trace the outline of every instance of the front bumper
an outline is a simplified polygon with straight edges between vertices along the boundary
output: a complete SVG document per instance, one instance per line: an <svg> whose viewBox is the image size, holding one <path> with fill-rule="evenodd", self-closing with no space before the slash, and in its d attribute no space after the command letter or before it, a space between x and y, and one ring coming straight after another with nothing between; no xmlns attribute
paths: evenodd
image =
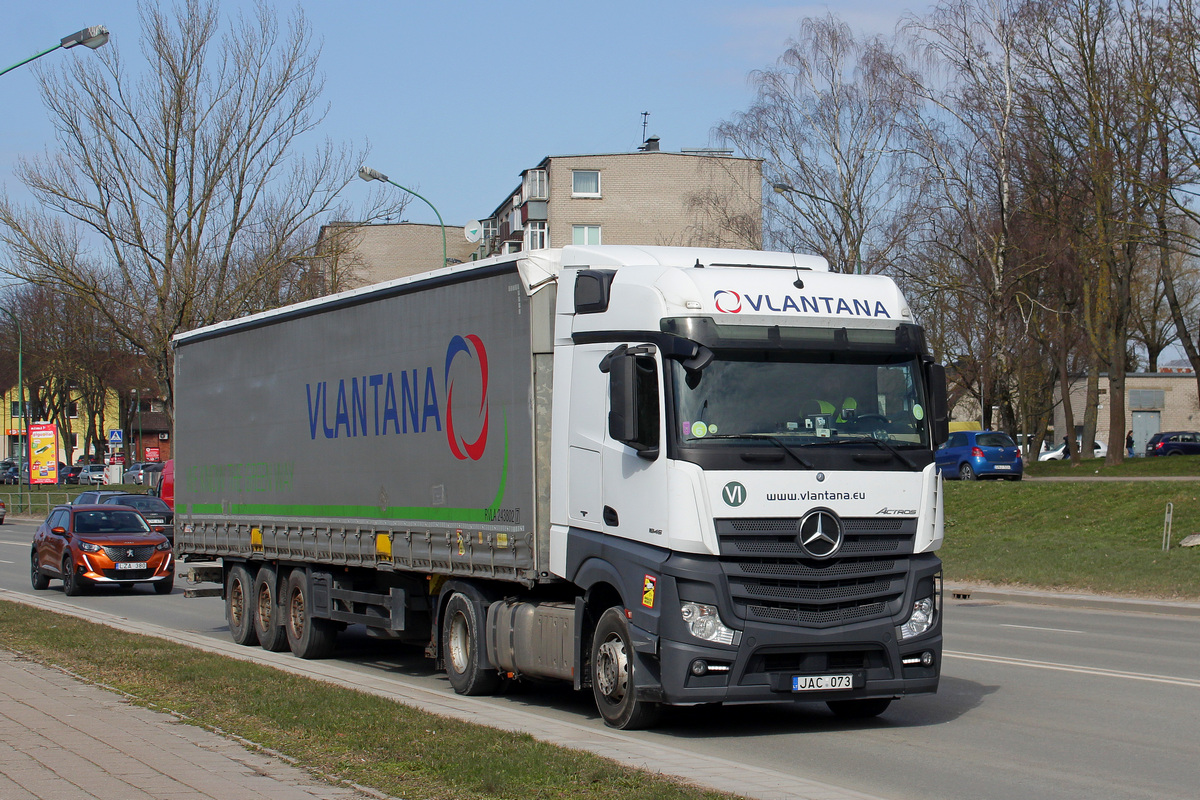
<svg viewBox="0 0 1200 800"><path fill-rule="evenodd" d="M644 644L637 647L640 673L653 680L637 679L641 696L674 705L713 703L808 702L907 696L937 692L943 648L941 620L943 599L940 595L940 561L934 558L912 568L900 613L887 617L820 628L739 620L721 607L722 620L741 631L737 645L715 645L692 637L682 626L674 624L668 609L679 607L674 581L662 581L663 603L659 637L641 630L634 636ZM918 585L935 585L936 616L931 627L921 635L900 641L900 627L909 619ZM793 691L793 679L851 675L850 689Z"/></svg>

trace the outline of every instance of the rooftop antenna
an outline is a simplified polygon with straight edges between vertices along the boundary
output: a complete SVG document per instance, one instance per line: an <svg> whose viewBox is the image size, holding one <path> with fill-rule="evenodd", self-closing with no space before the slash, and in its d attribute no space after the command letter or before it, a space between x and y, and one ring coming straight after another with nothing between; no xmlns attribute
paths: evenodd
<svg viewBox="0 0 1200 800"><path fill-rule="evenodd" d="M646 135L648 122L648 118L651 112L645 111L641 113L643 120L643 136L642 138L643 144L646 140Z"/></svg>

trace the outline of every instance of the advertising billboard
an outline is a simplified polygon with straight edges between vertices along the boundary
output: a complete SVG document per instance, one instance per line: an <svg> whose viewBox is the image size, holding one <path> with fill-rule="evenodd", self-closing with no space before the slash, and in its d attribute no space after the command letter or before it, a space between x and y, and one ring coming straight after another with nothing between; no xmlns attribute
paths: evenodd
<svg viewBox="0 0 1200 800"><path fill-rule="evenodd" d="M30 483L34 485L43 484L56 484L58 480L58 467L59 459L57 429L55 423L34 423L29 426L30 468Z"/></svg>

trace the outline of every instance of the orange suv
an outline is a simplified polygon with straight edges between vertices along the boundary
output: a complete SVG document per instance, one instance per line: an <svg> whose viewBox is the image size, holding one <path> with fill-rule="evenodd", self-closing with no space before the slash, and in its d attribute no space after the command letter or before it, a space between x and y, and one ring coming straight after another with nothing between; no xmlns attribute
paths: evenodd
<svg viewBox="0 0 1200 800"><path fill-rule="evenodd" d="M35 590L45 590L52 578L62 579L66 596L76 596L92 585L115 585L128 587L138 583L151 583L158 594L170 594L174 581L174 564L171 544L163 534L154 532L139 513L131 508L98 505L58 506L38 528L34 537L31 556L31 582Z"/></svg>

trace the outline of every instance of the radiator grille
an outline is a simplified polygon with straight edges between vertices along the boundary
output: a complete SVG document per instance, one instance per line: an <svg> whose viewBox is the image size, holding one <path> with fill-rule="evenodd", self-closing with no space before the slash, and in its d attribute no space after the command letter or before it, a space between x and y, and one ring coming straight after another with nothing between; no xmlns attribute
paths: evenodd
<svg viewBox="0 0 1200 800"><path fill-rule="evenodd" d="M106 555L113 562L147 562L154 553L155 545L137 545L135 546L108 546L102 547Z"/></svg>
<svg viewBox="0 0 1200 800"><path fill-rule="evenodd" d="M900 611L916 530L916 519L901 518L842 518L844 541L836 557L825 560L813 559L799 547L798 537L799 518L716 519L722 567L736 612L744 619L817 628L890 616Z"/></svg>

